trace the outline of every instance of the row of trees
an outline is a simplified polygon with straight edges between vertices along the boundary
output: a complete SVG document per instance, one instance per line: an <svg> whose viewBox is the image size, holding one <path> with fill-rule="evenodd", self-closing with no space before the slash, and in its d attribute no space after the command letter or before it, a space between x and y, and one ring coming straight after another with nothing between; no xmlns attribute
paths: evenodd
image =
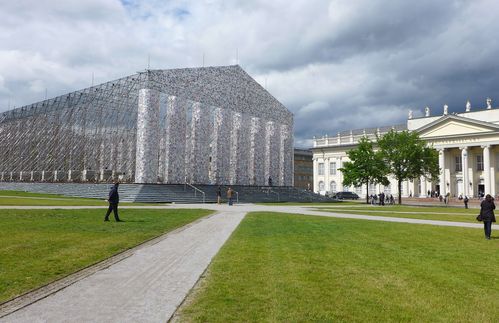
<svg viewBox="0 0 499 323"><path fill-rule="evenodd" d="M400 132L393 130L378 138L375 144L366 137L361 138L357 147L347 152L350 161L344 163L342 168L340 168L343 174L343 184L348 186L352 185L357 186L366 185L366 203L369 203L369 185L374 185L378 184L389 185L388 175L392 175L397 180L398 192L398 203L401 204L401 200L402 182L406 180L413 180L422 176L431 181L435 181L439 176L438 152L433 148L427 146L425 141L419 138L419 135L415 132L404 131Z"/></svg>

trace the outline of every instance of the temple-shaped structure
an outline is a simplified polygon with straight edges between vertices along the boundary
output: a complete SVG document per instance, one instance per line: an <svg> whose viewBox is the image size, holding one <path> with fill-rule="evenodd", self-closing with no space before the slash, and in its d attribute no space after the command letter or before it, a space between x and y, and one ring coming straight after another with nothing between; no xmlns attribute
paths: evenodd
<svg viewBox="0 0 499 323"><path fill-rule="evenodd" d="M194 68L163 70L150 70L9 111L0 114L0 181L94 182L116 180L139 183L173 183L252 185L265 185L271 176L274 185L291 186L293 181L293 114L238 66Z"/></svg>

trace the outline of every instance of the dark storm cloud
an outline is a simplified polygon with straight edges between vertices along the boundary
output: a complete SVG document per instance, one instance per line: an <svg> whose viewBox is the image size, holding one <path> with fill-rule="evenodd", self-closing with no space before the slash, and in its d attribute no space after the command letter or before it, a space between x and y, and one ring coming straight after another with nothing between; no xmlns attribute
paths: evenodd
<svg viewBox="0 0 499 323"><path fill-rule="evenodd" d="M129 74L146 68L149 56L152 68L188 67L206 65L223 65L239 63L259 82L295 114L295 138L298 146L308 146L313 136L334 135L340 131L405 123L410 108L419 116L427 104L434 115L441 114L443 105L448 104L451 112L463 111L466 100L470 99L474 108L484 107L486 97L499 98L499 68L496 64L499 46L496 36L499 25L495 15L499 6L495 1L430 1L368 0L250 1L184 0L172 1L106 0L32 1L3 1L0 13L0 112L9 106L27 104L44 98L46 88L50 97L90 85L92 73L97 83Z"/></svg>

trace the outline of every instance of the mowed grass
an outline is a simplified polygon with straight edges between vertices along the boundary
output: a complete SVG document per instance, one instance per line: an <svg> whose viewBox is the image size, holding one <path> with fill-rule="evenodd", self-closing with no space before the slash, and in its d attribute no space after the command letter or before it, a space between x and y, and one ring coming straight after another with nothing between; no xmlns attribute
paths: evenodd
<svg viewBox="0 0 499 323"><path fill-rule="evenodd" d="M101 199L93 199L70 197L51 194L29 193L30 192L14 191L0 190L0 206L101 206L108 205L104 197ZM144 203L139 204L137 203L119 203L122 205L144 205Z"/></svg>
<svg viewBox="0 0 499 323"><path fill-rule="evenodd" d="M483 230L319 217L270 213L249 213L210 265L206 277L180 313L180 321L185 322L438 322L499 322L499 263L497 259L499 240L484 240Z"/></svg>
<svg viewBox="0 0 499 323"><path fill-rule="evenodd" d="M327 208L329 207L315 207L316 210L336 213L340 213L364 215L393 217L408 218L431 220L442 220L444 221L478 223L475 217L479 214L479 209L468 209L453 207L422 207L398 205L387 205L383 206L368 206L360 207L350 206L345 208L341 207Z"/></svg>
<svg viewBox="0 0 499 323"><path fill-rule="evenodd" d="M0 210L0 303L32 289L43 285L137 245L142 242L182 226L210 213L208 210L120 210L120 217L127 222L116 223L111 215L111 222L103 222L106 208L97 210Z"/></svg>

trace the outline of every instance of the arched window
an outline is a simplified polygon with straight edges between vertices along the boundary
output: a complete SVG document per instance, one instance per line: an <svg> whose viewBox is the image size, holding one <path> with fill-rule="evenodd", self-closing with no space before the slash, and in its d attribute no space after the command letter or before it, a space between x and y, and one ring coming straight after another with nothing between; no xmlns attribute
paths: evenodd
<svg viewBox="0 0 499 323"><path fill-rule="evenodd" d="M319 184L319 190L320 192L325 191L325 187L323 186L325 186L323 181L320 181Z"/></svg>
<svg viewBox="0 0 499 323"><path fill-rule="evenodd" d="M337 190L336 182L335 181L331 181L330 184L330 191L332 192L336 192Z"/></svg>

